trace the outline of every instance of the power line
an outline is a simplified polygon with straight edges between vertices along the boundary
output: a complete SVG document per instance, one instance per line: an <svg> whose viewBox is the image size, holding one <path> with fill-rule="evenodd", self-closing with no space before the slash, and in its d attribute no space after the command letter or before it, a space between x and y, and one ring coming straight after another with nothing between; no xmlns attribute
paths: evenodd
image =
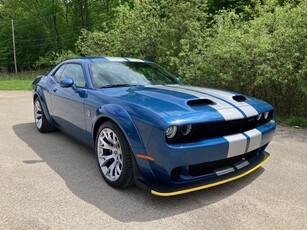
<svg viewBox="0 0 307 230"><path fill-rule="evenodd" d="M66 9L63 10L58 12L54 14L50 14L46 16L42 17L39 14L39 18L42 19L49 19L54 16L64 13L66 13ZM97 0L93 0L92 2L91 0L89 7L93 4L91 3L98 2L98 0ZM83 2L79 2L81 3L74 5L74 7L77 7L83 4ZM33 24L37 25L37 24L36 20L35 22L30 23L32 24L30 25L35 25ZM21 20L15 19L14 19L16 23L17 20L17 22ZM19 28L23 28L25 26L23 25ZM30 22L31 21L33 20L32 19L28 19ZM23 20L21 21L28 20L26 19L21 19ZM35 14L37 14L36 12ZM29 25L28 23L27 25ZM33 13L32 14L33 16Z"/></svg>
<svg viewBox="0 0 307 230"><path fill-rule="evenodd" d="M53 42L46 42L37 44L21 45L17 43L16 46L18 48L27 48L32 47L45 46L54 44L54 40ZM75 38L70 38L66 39L62 39L62 42L65 42L75 40Z"/></svg>
<svg viewBox="0 0 307 230"><path fill-rule="evenodd" d="M72 33L68 33L62 34L55 36L48 37L36 39L18 39L19 42L23 42L38 41L43 41L49 39L59 38L64 37L68 35L72 35L76 33L73 32Z"/></svg>

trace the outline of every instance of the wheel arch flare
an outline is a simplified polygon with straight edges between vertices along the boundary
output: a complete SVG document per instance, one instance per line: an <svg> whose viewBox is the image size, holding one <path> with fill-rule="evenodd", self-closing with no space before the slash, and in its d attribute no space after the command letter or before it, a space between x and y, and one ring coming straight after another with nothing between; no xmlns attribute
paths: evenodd
<svg viewBox="0 0 307 230"><path fill-rule="evenodd" d="M128 112L122 107L118 105L112 104L106 104L108 105L101 106L97 109L96 114L96 120L92 128L92 138L94 146L97 145L95 144L97 132L99 128L104 122L109 121L114 122L121 130L125 136L131 148L133 156L133 160L136 161L133 167L138 167L137 169L135 168L133 169L138 171L138 176L137 174L135 180L142 180L143 177L154 179L154 175L149 164L148 159L144 159L147 157L147 153L141 136L139 133L138 129L132 119ZM145 158L139 157L140 156L144 156Z"/></svg>

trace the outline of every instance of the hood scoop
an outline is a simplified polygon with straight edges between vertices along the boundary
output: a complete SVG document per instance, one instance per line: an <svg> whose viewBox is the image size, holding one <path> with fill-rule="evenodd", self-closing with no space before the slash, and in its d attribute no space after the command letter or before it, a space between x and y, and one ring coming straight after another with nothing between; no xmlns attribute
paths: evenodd
<svg viewBox="0 0 307 230"><path fill-rule="evenodd" d="M186 103L190 106L193 107L204 106L212 105L216 104L212 101L208 99L198 99L194 100L190 100Z"/></svg>
<svg viewBox="0 0 307 230"><path fill-rule="evenodd" d="M243 102L247 100L247 98L245 96L241 95L238 95L231 97L234 98L232 99L238 102Z"/></svg>

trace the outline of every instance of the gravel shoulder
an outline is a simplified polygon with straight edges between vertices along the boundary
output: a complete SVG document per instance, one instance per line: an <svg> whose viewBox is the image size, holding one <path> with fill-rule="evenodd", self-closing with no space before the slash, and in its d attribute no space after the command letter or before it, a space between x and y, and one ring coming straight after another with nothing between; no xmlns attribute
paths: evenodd
<svg viewBox="0 0 307 230"><path fill-rule="evenodd" d="M127 229L261 229L307 229L307 129L299 129L291 127L279 126L272 141L267 150L272 155L271 160L253 173L236 181L208 189L180 196L166 198L153 196L141 189L134 187L122 190L116 190L108 186L101 178L93 151L60 132L45 134L38 133L33 122L33 113L32 96L30 91L0 91L0 229L100 229L104 228Z"/></svg>

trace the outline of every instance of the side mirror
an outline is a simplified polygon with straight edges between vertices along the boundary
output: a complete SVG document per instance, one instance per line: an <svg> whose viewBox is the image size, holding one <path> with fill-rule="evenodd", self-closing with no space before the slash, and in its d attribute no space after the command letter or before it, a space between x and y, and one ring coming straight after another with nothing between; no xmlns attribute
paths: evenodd
<svg viewBox="0 0 307 230"><path fill-rule="evenodd" d="M68 88L73 86L74 84L74 80L71 78L65 78L60 81L60 86L64 88Z"/></svg>
<svg viewBox="0 0 307 230"><path fill-rule="evenodd" d="M79 96L83 98L87 97L87 91L77 88L74 84L74 80L73 79L68 77L69 78L66 78L62 79L59 83L62 88L69 88L71 87L74 92L79 94Z"/></svg>

